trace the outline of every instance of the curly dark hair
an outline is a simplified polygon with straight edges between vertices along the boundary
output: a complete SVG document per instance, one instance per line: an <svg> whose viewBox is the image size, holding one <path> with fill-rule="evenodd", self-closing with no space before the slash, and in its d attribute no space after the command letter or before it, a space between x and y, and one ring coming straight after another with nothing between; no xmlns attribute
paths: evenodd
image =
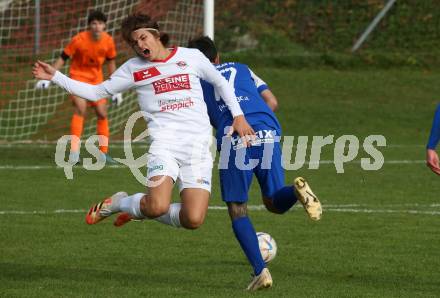
<svg viewBox="0 0 440 298"><path fill-rule="evenodd" d="M121 24L121 31L123 39L130 45L133 45L134 42L131 35L133 31L143 28L147 28L156 29L157 32L152 31L152 33L159 37L163 45L167 47L169 40L169 35L165 33L160 32L159 29L158 23L149 16L144 14L137 13L130 15L123 20Z"/></svg>
<svg viewBox="0 0 440 298"><path fill-rule="evenodd" d="M107 18L105 14L103 12L96 10L92 11L91 11L88 16L88 24L92 23L91 22L96 20L101 21L105 23L107 22Z"/></svg>

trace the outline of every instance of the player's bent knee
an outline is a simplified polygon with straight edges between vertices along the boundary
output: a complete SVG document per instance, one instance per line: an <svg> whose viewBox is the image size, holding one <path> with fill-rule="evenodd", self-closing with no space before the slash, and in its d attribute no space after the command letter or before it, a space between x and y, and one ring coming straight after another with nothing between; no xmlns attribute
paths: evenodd
<svg viewBox="0 0 440 298"><path fill-rule="evenodd" d="M181 223L184 228L192 230L198 229L203 223L204 222L194 221L186 221L188 222L183 222Z"/></svg>
<svg viewBox="0 0 440 298"><path fill-rule="evenodd" d="M196 229L200 227L204 222L205 217L201 215L197 215L199 216L190 216L185 218L181 220L181 224L184 228L189 229Z"/></svg>
<svg viewBox="0 0 440 298"><path fill-rule="evenodd" d="M246 203L232 202L228 202L227 204L228 206L228 210L231 220L234 220L238 218L247 216L247 205Z"/></svg>
<svg viewBox="0 0 440 298"><path fill-rule="evenodd" d="M167 213L168 212L164 209L145 209L147 210L142 210L143 214L147 216L149 218L156 218L161 216Z"/></svg>
<svg viewBox="0 0 440 298"><path fill-rule="evenodd" d="M141 201L141 210L143 214L150 218L155 218L163 215L167 213L169 209L170 205L169 202L163 202L160 200L154 199L150 197L144 196L144 197Z"/></svg>
<svg viewBox="0 0 440 298"><path fill-rule="evenodd" d="M285 212L280 211L275 208L273 204L273 200L267 197L263 197L263 202L267 210L272 213L278 214L282 214Z"/></svg>
<svg viewBox="0 0 440 298"><path fill-rule="evenodd" d="M103 120L107 118L108 115L107 114L106 110L100 110L96 109L96 115L99 120Z"/></svg>
<svg viewBox="0 0 440 298"><path fill-rule="evenodd" d="M87 112L86 112L85 108L84 110L82 109L77 109L75 112L75 114L79 115L77 116L85 117Z"/></svg>

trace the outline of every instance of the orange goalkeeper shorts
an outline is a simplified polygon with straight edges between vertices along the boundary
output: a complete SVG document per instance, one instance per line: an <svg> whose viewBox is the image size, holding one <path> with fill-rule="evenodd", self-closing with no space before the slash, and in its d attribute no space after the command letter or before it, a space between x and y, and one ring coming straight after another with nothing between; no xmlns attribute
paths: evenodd
<svg viewBox="0 0 440 298"><path fill-rule="evenodd" d="M87 79L83 77L75 76L71 76L72 79L82 82L87 83L94 85L100 84L103 81L101 80L93 80ZM87 101L87 105L90 107L94 107L100 105L108 103L106 98L102 98L96 101ZM70 99L73 100L73 98L71 95Z"/></svg>
<svg viewBox="0 0 440 298"><path fill-rule="evenodd" d="M94 107L100 105L107 104L107 100L106 98L102 98L96 101L88 101L87 99L87 106L92 107ZM72 101L73 103L73 95L71 95L70 98Z"/></svg>

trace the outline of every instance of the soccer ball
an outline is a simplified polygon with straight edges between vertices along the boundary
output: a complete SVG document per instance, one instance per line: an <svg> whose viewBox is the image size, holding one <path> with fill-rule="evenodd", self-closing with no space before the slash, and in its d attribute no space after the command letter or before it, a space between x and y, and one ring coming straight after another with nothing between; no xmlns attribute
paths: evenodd
<svg viewBox="0 0 440 298"><path fill-rule="evenodd" d="M273 237L270 235L264 232L257 232L256 234L258 239L260 251L263 259L266 264L273 260L275 258L277 251L277 245Z"/></svg>

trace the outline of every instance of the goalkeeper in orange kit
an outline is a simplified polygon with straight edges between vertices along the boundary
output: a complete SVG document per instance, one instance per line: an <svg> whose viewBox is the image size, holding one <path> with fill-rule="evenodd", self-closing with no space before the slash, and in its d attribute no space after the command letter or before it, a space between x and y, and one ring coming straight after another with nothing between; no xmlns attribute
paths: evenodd
<svg viewBox="0 0 440 298"><path fill-rule="evenodd" d="M88 30L79 33L73 37L60 56L53 65L56 69L60 69L64 65L68 59L71 59L69 74L72 79L96 85L103 81L102 65L107 62L109 75L115 71L116 67L115 61L116 55L115 45L113 39L105 30L107 18L101 11L92 11L88 16ZM71 121L70 130L72 135L78 137L78 139L72 138L69 158L69 162L77 164L79 161L79 151L80 145L78 141L82 135L84 120L86 114L87 106L92 106L97 116L97 134L102 137L100 144L101 158L107 162L114 163L114 161L108 154L108 147L109 127L107 115L107 100L104 98L96 102L91 103L84 99L77 96L72 95L71 98L74 108L74 112ZM49 87L51 81L41 80L36 83L36 89L45 89ZM112 103L119 105L122 101L122 94L116 94L112 96Z"/></svg>

